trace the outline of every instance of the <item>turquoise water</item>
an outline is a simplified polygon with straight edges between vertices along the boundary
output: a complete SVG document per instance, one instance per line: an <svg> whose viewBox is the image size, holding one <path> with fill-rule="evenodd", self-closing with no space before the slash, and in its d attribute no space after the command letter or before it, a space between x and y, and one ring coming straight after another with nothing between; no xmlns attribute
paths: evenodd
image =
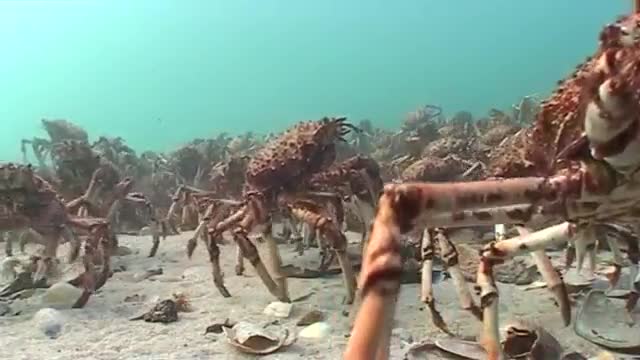
<svg viewBox="0 0 640 360"><path fill-rule="evenodd" d="M369 118L386 127L396 126L405 113L427 103L442 105L447 113L465 109L479 115L494 107L508 107L525 94L545 94L596 46L597 35L602 25L631 9L630 0L547 0L527 1L505 0L402 0L396 1L374 0L200 0L170 1L156 0L4 1L0 1L0 160L19 160L19 139L42 134L39 118L67 118L85 127L93 138L103 134L123 137L136 149L166 150L192 138L209 136L218 132L277 131L297 120L341 113L356 119Z"/></svg>

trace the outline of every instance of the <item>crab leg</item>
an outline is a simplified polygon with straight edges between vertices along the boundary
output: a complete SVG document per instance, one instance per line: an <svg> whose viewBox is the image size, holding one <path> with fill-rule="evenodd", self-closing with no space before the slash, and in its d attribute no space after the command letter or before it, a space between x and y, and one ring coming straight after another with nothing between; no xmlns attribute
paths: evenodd
<svg viewBox="0 0 640 360"><path fill-rule="evenodd" d="M276 241L272 233L272 224L270 221L264 228L262 232L262 236L266 243L269 254L270 265L272 277L279 289L282 297L289 298L287 277L282 274L282 261Z"/></svg>
<svg viewBox="0 0 640 360"><path fill-rule="evenodd" d="M505 224L496 224L494 227L495 239L496 241L500 241L505 239L506 237L506 228Z"/></svg>
<svg viewBox="0 0 640 360"><path fill-rule="evenodd" d="M451 276L455 286L459 300L463 309L468 311L479 320L482 320L482 314L479 308L475 303L467 286L467 284L463 274L459 266L457 250L446 234L443 230L439 230L435 237L438 241L440 252L440 256L445 263L448 271Z"/></svg>
<svg viewBox="0 0 640 360"><path fill-rule="evenodd" d="M423 232L421 247L422 258L421 281L421 301L427 305L431 316L431 320L434 325L446 333L452 335L440 313L436 308L433 293L433 268L434 246L432 233L429 229L425 229Z"/></svg>
<svg viewBox="0 0 640 360"><path fill-rule="evenodd" d="M607 241L609 247L613 255L613 269L612 273L607 276L610 284L610 289L612 289L618 284L621 274L623 263L624 262L622 253L618 244L616 240L611 238L607 237L606 241Z"/></svg>
<svg viewBox="0 0 640 360"><path fill-rule="evenodd" d="M577 235L581 240L574 242L577 260L577 272L581 273L586 255L589 255L589 277L593 278L595 271L595 248L596 239L594 227L590 224L588 225L579 227Z"/></svg>
<svg viewBox="0 0 640 360"><path fill-rule="evenodd" d="M575 233L575 225L565 222L530 234L488 244L482 251L481 260L478 272L478 284L481 289L481 305L483 309L484 321L483 333L480 342L487 352L487 358L491 360L497 360L502 358L502 352L500 347L498 305L498 293L493 276L493 266L520 254L539 251L552 244L559 244L569 240Z"/></svg>
<svg viewBox="0 0 640 360"><path fill-rule="evenodd" d="M364 253L364 248L368 239L367 233L375 216L375 205L363 200L358 197L354 195L353 197L353 202L357 210L359 216L363 225L362 244L363 251ZM377 197L374 198L377 199Z"/></svg>
<svg viewBox="0 0 640 360"><path fill-rule="evenodd" d="M608 245L613 256L613 270L605 275L609 281L609 290L614 289L620 280L622 268L624 265L624 258L618 242L616 238L612 237L607 234L607 229L602 229L604 228L600 227L596 229L596 235L599 241L604 238ZM633 239L630 241L634 241Z"/></svg>
<svg viewBox="0 0 640 360"><path fill-rule="evenodd" d="M213 280L214 284L222 296L226 298L231 297L231 295L225 286L219 260L220 252L218 245L215 240L209 233L205 231L203 235L206 239L207 251L208 249L210 264L211 262Z"/></svg>
<svg viewBox="0 0 640 360"><path fill-rule="evenodd" d="M241 276L244 272L244 259L241 248L240 246L236 246L236 258L235 273L236 275Z"/></svg>
<svg viewBox="0 0 640 360"><path fill-rule="evenodd" d="M345 360L388 359L389 355L388 343L399 290L402 271L402 261L400 251L401 230L396 212L397 200L393 195L393 188L388 188L385 194L380 198L378 210L372 228L370 240L367 246L359 281L361 302L344 356Z"/></svg>
<svg viewBox="0 0 640 360"><path fill-rule="evenodd" d="M256 247L250 240L248 236L249 232L254 229L257 224L264 223L265 217L265 212L259 200L249 198L248 202L233 214L215 226L213 234L220 234L231 226L236 225L235 229L232 231L233 237L242 254L252 265L257 274L270 293L280 301L285 302L290 302L288 295L284 290L276 284L261 259Z"/></svg>
<svg viewBox="0 0 640 360"><path fill-rule="evenodd" d="M561 312L565 326L569 326L571 319L571 312L570 303L568 297L568 293L560 275L555 269L551 261L542 249L530 253L535 263L537 268L546 284L548 289L553 293L557 303L560 306ZM529 236L531 232L526 228L518 225L516 228L521 236Z"/></svg>
<svg viewBox="0 0 640 360"><path fill-rule="evenodd" d="M631 263L630 270L630 285L631 293L627 301L626 308L629 314L634 310L640 298L640 251L637 237L636 239L627 239L628 245L628 255ZM640 233L640 225L636 225L636 236Z"/></svg>
<svg viewBox="0 0 640 360"><path fill-rule="evenodd" d="M342 271L344 281L347 292L346 304L352 304L355 298L356 281L352 266L346 252L347 244L347 240L343 233L339 231L336 223L331 218L322 216L316 212L300 203L291 204L291 211L292 215L307 224L313 229L317 229L328 242L335 252Z"/></svg>
<svg viewBox="0 0 640 360"><path fill-rule="evenodd" d="M491 208L525 204L532 205L554 202L574 193L578 195L582 188L581 181L564 176L555 176L550 178L520 178L497 181L481 181L465 183L436 184L430 183L390 184L386 186L380 199L369 242L367 246L359 281L362 303L357 315L345 356L348 359L374 358L376 354L382 357L388 356L384 349L380 349L382 337L390 331L391 324L389 318L394 314L402 270L400 247L401 235L412 231L416 226L443 227L468 226L468 224L462 225L452 217L440 217L441 223L433 222L433 214L447 214L479 208ZM509 223L524 223L519 214L511 214ZM481 302L483 309L491 314L491 302ZM507 222L494 220L493 224ZM480 282L484 278L479 276ZM497 308L493 307L495 313Z"/></svg>

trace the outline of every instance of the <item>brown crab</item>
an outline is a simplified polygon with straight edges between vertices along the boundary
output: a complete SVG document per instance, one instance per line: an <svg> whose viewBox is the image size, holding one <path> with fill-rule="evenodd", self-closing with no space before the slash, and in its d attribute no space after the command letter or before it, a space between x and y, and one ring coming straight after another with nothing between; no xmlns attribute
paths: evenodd
<svg viewBox="0 0 640 360"><path fill-rule="evenodd" d="M251 157L245 176L246 182L240 208L232 214L216 224L207 235L207 245L213 270L214 282L224 296L230 296L224 286L219 264L219 251L215 240L223 231L231 230L234 239L244 258L248 259L271 294L283 301L289 301L286 279L280 272L281 262L276 243L271 233L271 216L280 212L285 212L291 216L318 229L334 251L342 269L347 293L347 302L352 303L355 292L355 279L351 265L346 253L347 241L339 227L327 213L317 200L319 196L308 191L306 184L313 175L325 169L333 163L335 158L335 144L356 127L346 122L345 117L338 117L298 123L276 138L272 140ZM270 249L274 279L269 275L255 247L249 239L248 234L255 230L260 230Z"/></svg>
<svg viewBox="0 0 640 360"><path fill-rule="evenodd" d="M47 153L50 153L54 145L66 140L73 140L88 143L88 135L86 131L77 125L63 119L47 120L49 119L41 119L42 126L49 136L49 139L35 137L32 139L23 139L21 142L21 148L23 155L23 162L27 163L27 145L30 145L36 158L39 167L43 169L46 168L46 160Z"/></svg>
<svg viewBox="0 0 640 360"><path fill-rule="evenodd" d="M120 172L112 162L104 158L94 151L88 144L75 141L63 141L53 147L56 168L56 172L61 180L60 189L67 199L72 199L67 206L69 211L79 216L89 216L106 218L114 230L119 230L121 223L121 211L127 210L143 222L148 223L152 231L153 244L158 243L161 231L166 237L166 227L157 217L151 204L142 193L132 191L134 184L133 177L121 177Z"/></svg>
<svg viewBox="0 0 640 360"><path fill-rule="evenodd" d="M102 286L110 275L109 259L113 237L107 221L97 218L80 217L69 215L59 196L46 181L34 174L30 166L7 164L0 164L0 229L9 230L30 227L40 236L45 247L44 256L34 258L33 275L25 278L31 280L24 284L25 277L21 276L1 292L5 296L36 283L52 271L59 243L64 239L72 242L71 261L78 255L80 242L74 239L77 233L86 236L83 260L85 272L68 282L83 289L83 293L73 307L84 307L91 293ZM99 266L103 269L98 272L95 266Z"/></svg>
<svg viewBox="0 0 640 360"><path fill-rule="evenodd" d="M482 251L477 281L481 291L480 297L484 326L481 342L490 360L503 358L498 332L498 294L493 277L493 266L519 254L531 253L540 260L537 265L549 288L556 294L565 322L570 323L570 306L565 286L555 269L544 262L544 247L569 241L576 242L576 246L585 241L581 230L595 223L625 223L637 227L640 214L640 117L640 41L640 1L636 1L636 12L605 27L601 32L599 49L566 80L561 83L550 99L544 102L535 123L521 140L524 147L523 156L528 168L543 176L444 184L414 183L387 185L381 197L359 283L363 296L362 307L358 315L345 357L349 359L388 357L388 337L400 283L401 257L399 252L401 236L417 227L453 227L502 224L535 224L556 223L559 217L565 221L534 232L524 231L517 237L488 244ZM637 256L630 253L632 292L627 301L627 309L632 310L637 303L640 290Z"/></svg>

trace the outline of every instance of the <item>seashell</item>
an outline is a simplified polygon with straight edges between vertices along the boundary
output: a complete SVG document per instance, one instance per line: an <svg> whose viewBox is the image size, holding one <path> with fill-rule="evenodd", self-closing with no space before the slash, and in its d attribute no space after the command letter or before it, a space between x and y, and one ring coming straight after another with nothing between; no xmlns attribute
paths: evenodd
<svg viewBox="0 0 640 360"><path fill-rule="evenodd" d="M542 360L560 360L562 355L562 349L558 341L545 330L540 327L524 321L515 321L505 326L505 339L502 343L503 352L506 358L513 359ZM476 342L457 339L439 339L434 343L438 348L446 352L466 359L479 360L487 359L486 351Z"/></svg>
<svg viewBox="0 0 640 360"><path fill-rule="evenodd" d="M458 339L449 338L445 339L439 339L435 341L435 345L441 350L447 353L455 355L465 359L476 360L483 360L487 358L486 352L479 343Z"/></svg>
<svg viewBox="0 0 640 360"><path fill-rule="evenodd" d="M284 329L278 334L273 333L267 329L251 323L245 322L239 322L230 328L226 327L221 327L229 343L241 352L260 355L264 355L273 353L284 347L291 345L295 341L295 337L290 335L289 331Z"/></svg>
<svg viewBox="0 0 640 360"><path fill-rule="evenodd" d="M614 350L620 350L631 349L640 347L640 326L636 325L630 327L630 316L625 309L625 300L608 297L604 291L600 290L591 290L578 309L574 323L574 330L577 335L595 344Z"/></svg>

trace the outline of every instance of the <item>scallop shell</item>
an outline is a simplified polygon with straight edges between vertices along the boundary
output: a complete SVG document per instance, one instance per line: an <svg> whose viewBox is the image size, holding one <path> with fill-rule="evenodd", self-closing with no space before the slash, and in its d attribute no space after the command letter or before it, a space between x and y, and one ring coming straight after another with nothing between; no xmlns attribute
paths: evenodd
<svg viewBox="0 0 640 360"><path fill-rule="evenodd" d="M278 335L260 326L246 322L239 322L231 328L223 327L222 329L229 343L241 352L260 355L264 355L273 353L284 347L291 345L295 341L295 337L291 335L288 330L282 329Z"/></svg>

